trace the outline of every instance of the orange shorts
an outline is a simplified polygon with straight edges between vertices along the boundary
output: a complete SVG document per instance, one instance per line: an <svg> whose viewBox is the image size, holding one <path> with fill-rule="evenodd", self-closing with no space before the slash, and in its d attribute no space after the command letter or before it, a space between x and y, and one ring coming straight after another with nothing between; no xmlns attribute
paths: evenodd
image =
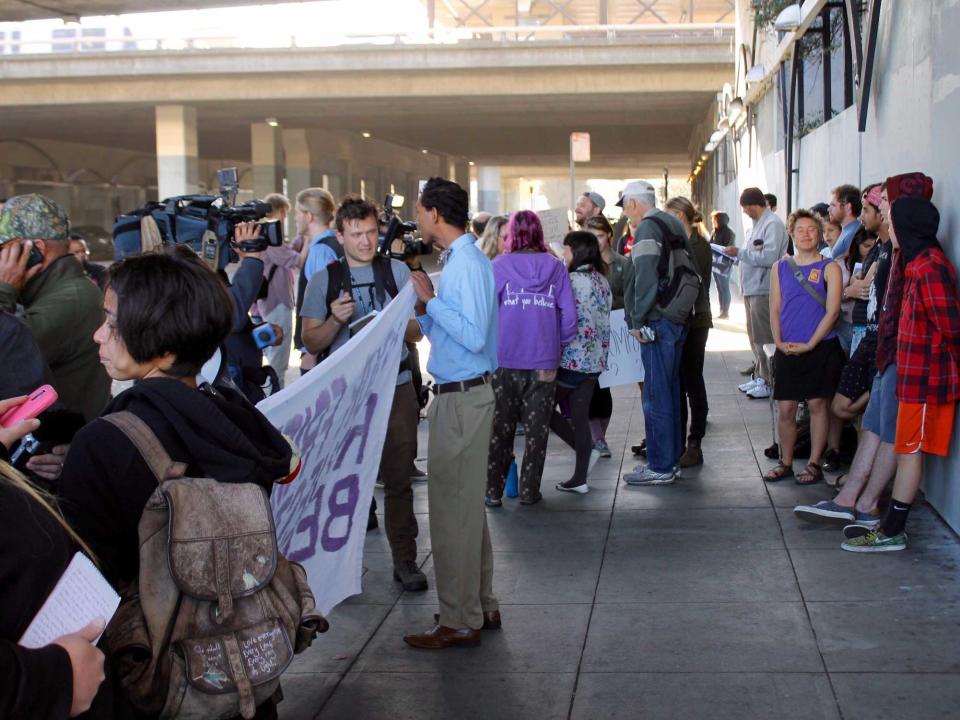
<svg viewBox="0 0 960 720"><path fill-rule="evenodd" d="M955 417L956 403L940 404L929 404L901 402L898 409L895 443L895 453L900 454L912 454L920 452L941 456L948 456Z"/></svg>

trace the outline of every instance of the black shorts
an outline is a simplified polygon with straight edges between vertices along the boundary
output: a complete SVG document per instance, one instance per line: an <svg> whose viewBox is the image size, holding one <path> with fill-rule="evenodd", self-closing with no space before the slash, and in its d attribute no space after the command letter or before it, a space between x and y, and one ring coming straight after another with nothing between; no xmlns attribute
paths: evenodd
<svg viewBox="0 0 960 720"><path fill-rule="evenodd" d="M836 391L844 363L844 355L838 338L821 341L811 352L800 355L785 355L778 349L773 357L774 369L774 399L798 401L816 398L831 398Z"/></svg>
<svg viewBox="0 0 960 720"><path fill-rule="evenodd" d="M856 400L865 393L870 391L876 371L876 358L877 336L876 330L868 330L857 347L853 355L843 369L836 392L852 401Z"/></svg>

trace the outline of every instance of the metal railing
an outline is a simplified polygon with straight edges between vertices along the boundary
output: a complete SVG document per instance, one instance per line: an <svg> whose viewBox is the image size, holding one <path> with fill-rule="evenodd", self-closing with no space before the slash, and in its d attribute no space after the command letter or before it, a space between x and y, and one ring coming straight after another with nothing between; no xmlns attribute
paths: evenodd
<svg viewBox="0 0 960 720"><path fill-rule="evenodd" d="M317 48L355 46L426 46L483 43L508 44L546 42L572 42L578 40L604 41L612 43L631 42L653 43L700 42L724 42L734 37L735 25L726 23L684 23L676 24L501 26L436 28L406 33L366 35L344 35L335 42L305 43L292 35L285 41L266 44L261 39L254 42L241 37L228 35L205 35L185 37L134 37L127 35L112 37L103 36L0 39L0 55L9 58L15 56L62 54L87 54L118 52L154 52L188 50L197 51L240 49L262 49Z"/></svg>

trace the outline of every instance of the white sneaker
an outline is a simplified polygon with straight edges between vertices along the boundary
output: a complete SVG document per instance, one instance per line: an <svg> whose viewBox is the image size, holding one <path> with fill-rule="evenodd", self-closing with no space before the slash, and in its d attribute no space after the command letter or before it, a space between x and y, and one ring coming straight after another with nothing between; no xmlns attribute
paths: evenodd
<svg viewBox="0 0 960 720"><path fill-rule="evenodd" d="M602 453L596 449L592 449L588 463L587 474L588 476L596 464L602 456Z"/></svg>
<svg viewBox="0 0 960 720"><path fill-rule="evenodd" d="M748 392L756 386L757 382L761 380L760 378L753 378L748 381L742 384L738 385L738 389L742 392Z"/></svg>
<svg viewBox="0 0 960 720"><path fill-rule="evenodd" d="M622 480L629 485L657 485L670 484L675 481L676 477L675 472L659 473L653 471L647 466L641 465L637 465L633 472L626 473L622 476Z"/></svg>
<svg viewBox="0 0 960 720"><path fill-rule="evenodd" d="M762 399L769 398L771 394L771 390L765 381L760 377L755 385L755 386L746 392L747 397L754 399Z"/></svg>

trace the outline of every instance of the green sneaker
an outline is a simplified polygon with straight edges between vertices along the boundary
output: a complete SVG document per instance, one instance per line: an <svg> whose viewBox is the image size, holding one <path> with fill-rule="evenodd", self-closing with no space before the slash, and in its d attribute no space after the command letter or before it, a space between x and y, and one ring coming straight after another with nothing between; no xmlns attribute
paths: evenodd
<svg viewBox="0 0 960 720"><path fill-rule="evenodd" d="M853 552L883 552L904 550L907 546L907 536L904 531L892 537L885 536L880 530L876 529L869 532L860 537L851 538L841 544L841 549Z"/></svg>

